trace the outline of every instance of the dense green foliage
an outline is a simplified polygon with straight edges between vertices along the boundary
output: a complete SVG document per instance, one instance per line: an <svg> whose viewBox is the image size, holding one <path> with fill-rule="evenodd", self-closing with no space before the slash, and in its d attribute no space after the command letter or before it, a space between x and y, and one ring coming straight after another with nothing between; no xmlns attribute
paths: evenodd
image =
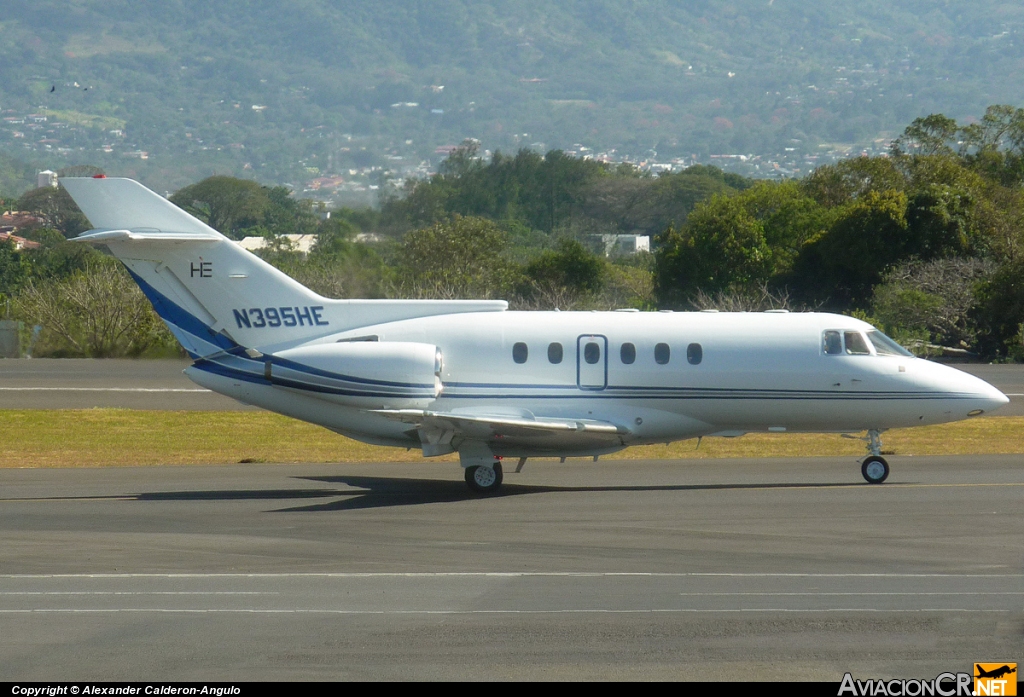
<svg viewBox="0 0 1024 697"><path fill-rule="evenodd" d="M320 221L313 209L313 203L310 199L298 200L291 197L288 189L284 187L264 187L252 181L223 176L213 176L178 191L169 200L222 233L234 239L241 239L246 236L261 236L295 234L314 234L318 231Z"/></svg>
<svg viewBox="0 0 1024 697"><path fill-rule="evenodd" d="M24 233L27 239L40 243L40 249L17 250L11 241L0 241L0 317L8 314L42 330L32 348L33 356L106 357L149 355L176 355L181 352L173 338L156 316L138 287L123 268L111 258L88 246L66 241L62 232L49 228L41 227Z"/></svg>
<svg viewBox="0 0 1024 697"><path fill-rule="evenodd" d="M732 196L716 196L698 206L682 227L670 227L662 237L658 257L657 291L660 303L682 308L703 305L708 292L748 296L758 288L772 289L800 306L861 313L906 340L970 349L986 355L1023 356L1024 292L1019 282L1024 215L1021 187L1024 180L1024 109L993 106L979 122L964 125L939 114L915 120L895 142L889 157L857 158L821 167L801 182L764 182Z"/></svg>
<svg viewBox="0 0 1024 697"><path fill-rule="evenodd" d="M0 152L0 209L9 210L9 201L4 197L16 197L34 185L35 181L35 171L32 167L20 160Z"/></svg>
<svg viewBox="0 0 1024 697"><path fill-rule="evenodd" d="M568 156L557 149L543 156L525 149L510 157L498 151L488 162L478 156L476 144L468 143L453 152L433 178L408 182L403 196L384 201L381 227L396 233L458 215L484 217L507 224L510 230L581 234L658 234L673 222L683 222L696 204L715 193L733 193L751 186L754 181L710 167L696 166L676 174L650 175L628 165L612 165Z"/></svg>

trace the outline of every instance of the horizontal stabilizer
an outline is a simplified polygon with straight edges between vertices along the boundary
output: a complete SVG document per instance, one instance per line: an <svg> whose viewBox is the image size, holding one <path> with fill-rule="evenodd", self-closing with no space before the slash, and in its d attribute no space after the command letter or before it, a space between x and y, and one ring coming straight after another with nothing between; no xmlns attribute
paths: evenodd
<svg viewBox="0 0 1024 697"><path fill-rule="evenodd" d="M174 233L217 239L225 239L220 233L134 180L121 178L60 178L60 182L95 228L106 231L121 230Z"/></svg>
<svg viewBox="0 0 1024 697"><path fill-rule="evenodd" d="M93 244L105 244L122 241L131 242L153 241L174 242L211 242L217 239L209 236L191 233L179 233L158 231L142 232L127 230L91 230L74 237L71 241Z"/></svg>

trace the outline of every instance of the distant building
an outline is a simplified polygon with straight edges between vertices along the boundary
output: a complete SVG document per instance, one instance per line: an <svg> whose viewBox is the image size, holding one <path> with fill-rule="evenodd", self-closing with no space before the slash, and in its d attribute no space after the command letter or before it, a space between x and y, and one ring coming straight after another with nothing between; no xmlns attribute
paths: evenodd
<svg viewBox="0 0 1024 697"><path fill-rule="evenodd" d="M301 235L297 234L290 234L281 236L287 240L290 251L299 252L303 254L308 254L316 242L318 236L314 234ZM254 252L265 248L271 244L271 239L259 236L250 236L242 239L238 244L243 248L249 251Z"/></svg>
<svg viewBox="0 0 1024 697"><path fill-rule="evenodd" d="M0 228L0 242L12 241L16 250L38 249L41 245L38 243L16 235L6 228Z"/></svg>
<svg viewBox="0 0 1024 697"><path fill-rule="evenodd" d="M48 187L57 188L58 184L58 178L57 173L49 170L45 170L37 173L37 188L43 188Z"/></svg>
<svg viewBox="0 0 1024 697"><path fill-rule="evenodd" d="M24 211L8 211L0 215L0 232L10 233L23 228L35 228L46 224L47 222L43 217Z"/></svg>
<svg viewBox="0 0 1024 697"><path fill-rule="evenodd" d="M590 236L601 246L606 257L618 254L627 255L650 251L650 237L646 235L608 234Z"/></svg>
<svg viewBox="0 0 1024 697"><path fill-rule="evenodd" d="M307 183L306 190L336 189L345 183L345 179L339 176L327 176L313 179Z"/></svg>

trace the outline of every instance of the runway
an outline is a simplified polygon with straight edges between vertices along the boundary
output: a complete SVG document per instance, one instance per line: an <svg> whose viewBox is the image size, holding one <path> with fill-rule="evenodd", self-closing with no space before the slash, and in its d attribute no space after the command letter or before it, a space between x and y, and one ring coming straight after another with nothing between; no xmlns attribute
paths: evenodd
<svg viewBox="0 0 1024 697"><path fill-rule="evenodd" d="M523 473L507 475L505 495L487 499L470 496L452 464L249 465L245 466L0 471L0 674L15 680L536 679L840 680L846 670L858 678L931 678L943 671L967 671L975 661L1019 661L1024 633L1024 570L1022 566L1024 458L1017 456L892 458L893 475L882 487L860 483L856 462L830 459L530 463Z"/></svg>
<svg viewBox="0 0 1024 697"><path fill-rule="evenodd" d="M74 359L0 359L0 409L61 409L112 408L209 411L255 409L196 385L181 372L192 362L188 360Z"/></svg>

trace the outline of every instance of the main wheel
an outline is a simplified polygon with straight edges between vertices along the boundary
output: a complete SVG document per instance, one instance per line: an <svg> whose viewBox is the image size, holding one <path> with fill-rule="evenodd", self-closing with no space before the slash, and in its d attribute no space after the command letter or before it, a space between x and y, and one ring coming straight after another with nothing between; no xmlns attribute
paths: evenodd
<svg viewBox="0 0 1024 697"><path fill-rule="evenodd" d="M476 492L489 494L494 493L500 488L503 480L503 474L501 465L498 461L491 466L472 466L465 469L465 479L470 489Z"/></svg>
<svg viewBox="0 0 1024 697"><path fill-rule="evenodd" d="M879 484L885 481L889 475L890 469L886 460L879 456L872 456L867 458L863 461L861 469L863 477L868 483L875 484Z"/></svg>

